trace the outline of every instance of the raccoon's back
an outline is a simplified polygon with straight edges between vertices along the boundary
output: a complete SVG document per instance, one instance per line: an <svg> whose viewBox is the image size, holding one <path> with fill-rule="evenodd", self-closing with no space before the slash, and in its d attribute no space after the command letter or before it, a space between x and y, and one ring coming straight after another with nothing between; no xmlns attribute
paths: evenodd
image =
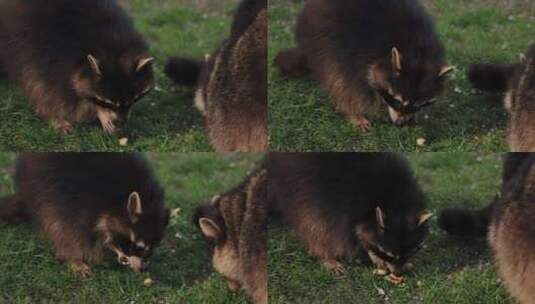
<svg viewBox="0 0 535 304"><path fill-rule="evenodd" d="M397 47L405 58L416 58L422 61L430 60L437 61L445 61L445 51L437 35L433 21L419 2L415 0L311 0L306 2L304 9L298 20L296 37L301 49L306 52L314 69L314 59L321 60L326 57L345 63L340 67L348 69L371 62L388 54L392 47Z"/></svg>
<svg viewBox="0 0 535 304"><path fill-rule="evenodd" d="M298 211L302 204L313 205L326 216L339 217L350 217L356 220L361 219L380 203L385 207L391 207L395 204L406 204L395 209L409 209L422 210L424 205L422 194L413 176L407 161L396 154L384 153L276 153L268 156L269 178L269 200L275 202L274 210L283 213ZM404 196L411 199L398 199Z"/></svg>
<svg viewBox="0 0 535 304"><path fill-rule="evenodd" d="M18 196L25 202L27 210L35 217L39 217L53 209L55 214L75 217L84 215L91 218L102 212L109 212L115 214L121 214L130 193L136 190L147 204L143 207L148 211L154 208L159 208L158 204L163 195L162 190L147 163L138 155L126 153L30 153L21 155L17 163L15 182ZM154 206L148 203L155 201Z"/></svg>
<svg viewBox="0 0 535 304"><path fill-rule="evenodd" d="M525 202L515 201L511 201L506 203L506 205L493 220L490 227L488 239L493 251L498 272L502 279L506 288L516 300L523 304L535 303L535 230L533 224L535 221L535 201Z"/></svg>
<svg viewBox="0 0 535 304"><path fill-rule="evenodd" d="M15 0L0 2L0 61L11 77L23 71L22 67L35 70L45 79L50 78L57 78L59 74L70 77L70 73L74 67L90 53L102 59L101 48L114 55L133 49L146 49L145 43L141 37L135 30L130 19L115 0L81 0L77 1L61 0Z"/></svg>
<svg viewBox="0 0 535 304"><path fill-rule="evenodd" d="M256 12L254 20L244 27L243 21L234 27L232 36L220 47L211 63L206 66L206 70L201 75L201 89L205 98L208 131L218 151L259 151L264 150L267 143L267 80L266 76L267 54L267 10L264 2L263 8ZM258 9L258 5L253 7Z"/></svg>

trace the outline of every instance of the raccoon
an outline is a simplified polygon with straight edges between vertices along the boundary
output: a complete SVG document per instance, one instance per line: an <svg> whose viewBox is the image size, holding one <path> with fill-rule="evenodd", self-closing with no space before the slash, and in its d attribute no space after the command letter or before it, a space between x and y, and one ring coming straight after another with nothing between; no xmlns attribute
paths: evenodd
<svg viewBox="0 0 535 304"><path fill-rule="evenodd" d="M21 155L17 161L15 177L16 194L0 199L0 220L12 222L34 221L39 224L41 232L52 243L55 254L58 260L69 263L74 271L85 277L93 275L92 265L101 261L107 252L115 254L119 263L128 266L137 272L145 270L146 262L162 239L169 219L169 211L164 205L164 193L148 164L140 155L125 153L36 153Z"/></svg>
<svg viewBox="0 0 535 304"><path fill-rule="evenodd" d="M268 303L267 276L267 215L268 211L267 200L267 173L265 168L261 168L250 175L244 182L233 189L219 196L214 197L211 205L200 207L194 217L194 222L205 238L211 244L213 251L213 266L226 280L228 287L233 291L243 288L252 299L254 303Z"/></svg>
<svg viewBox="0 0 535 304"><path fill-rule="evenodd" d="M350 122L362 130L367 131L371 129L371 124L366 115L377 115L388 112L391 120L398 125L402 125L413 120L413 113L435 102L439 95L443 91L448 74L454 69L446 63L444 48L439 39L432 20L423 7L415 0L311 0L305 2L304 8L297 21L296 34L297 47L280 52L275 59L275 63L285 76L301 76L310 72L331 95L336 109L348 118Z"/></svg>
<svg viewBox="0 0 535 304"><path fill-rule="evenodd" d="M358 256L362 261L395 275L402 273L404 266L409 258L419 251L428 233L428 221L433 215L425 209L425 198L406 160L399 155L383 153L271 153L267 160L269 186L268 201L274 212L278 214L292 226L310 254L322 261L323 265L338 274L345 272L345 268L340 259Z"/></svg>
<svg viewBox="0 0 535 304"><path fill-rule="evenodd" d="M472 65L468 73L469 80L478 89L491 92L506 92L504 100L504 106L506 110L510 115L507 132L507 141L511 152L535 152L535 125L533 122L535 118L532 114L535 112L535 42L521 58L520 62L515 64L476 64Z"/></svg>
<svg viewBox="0 0 535 304"><path fill-rule="evenodd" d="M170 59L165 67L166 74L178 84L187 85L197 85L195 100L196 107L205 117L207 134L216 151L225 152L237 151L244 152L255 152L264 151L267 147L267 71L266 67L267 45L267 5L266 0L244 0L239 7L235 15L230 35L213 54L204 61L177 57Z"/></svg>
<svg viewBox="0 0 535 304"><path fill-rule="evenodd" d="M59 132L72 133L75 123L99 121L106 133L113 133L126 122L129 111L134 103L150 92L154 85L154 79L152 66L154 59L148 55L148 45L134 27L131 20L115 0L80 0L76 1L62 0L15 0L0 2L0 65L14 84L18 86L33 108L38 116L52 123Z"/></svg>
<svg viewBox="0 0 535 304"><path fill-rule="evenodd" d="M458 210L454 214L448 209L440 215L441 228L452 234L459 235L486 236L492 249L496 266L506 288L519 303L526 304L535 302L535 280L533 264L535 260L535 249L533 225L535 218L535 154L509 153L506 157L502 187L501 196L496 198L490 205L483 209L489 211L481 212L466 210ZM481 222L481 218L487 224L486 228L472 223ZM478 233L471 231L475 226ZM463 216L460 221L454 217ZM484 229L487 233L481 233Z"/></svg>

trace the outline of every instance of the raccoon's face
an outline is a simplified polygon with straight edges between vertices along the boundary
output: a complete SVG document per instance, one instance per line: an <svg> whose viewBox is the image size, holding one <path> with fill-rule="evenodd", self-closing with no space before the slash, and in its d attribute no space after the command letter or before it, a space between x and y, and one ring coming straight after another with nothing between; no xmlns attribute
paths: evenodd
<svg viewBox="0 0 535 304"><path fill-rule="evenodd" d="M92 55L88 55L87 60L75 77L74 86L79 96L92 103L104 111L113 113L114 121L114 125L119 126L125 123L130 109L133 105L152 90L154 86L153 63L153 58L147 57L128 58L128 55L123 58L108 61L100 60Z"/></svg>
<svg viewBox="0 0 535 304"><path fill-rule="evenodd" d="M452 72L454 68L446 65L415 62L407 60L402 60L402 56L396 48L393 48L390 55L372 64L368 72L368 79L370 86L378 92L384 101L391 108L400 113L414 113L426 106L433 104L444 89L448 74Z"/></svg>
<svg viewBox="0 0 535 304"><path fill-rule="evenodd" d="M137 192L134 192L130 195L127 207L130 221L128 241L124 249L127 256L135 256L143 259L147 259L153 254L153 250L159 245L164 235L165 228L167 227L169 219L169 210L165 208L157 212L144 212L142 200Z"/></svg>
<svg viewBox="0 0 535 304"><path fill-rule="evenodd" d="M431 213L425 212L417 216L408 216L404 215L400 216L390 216L383 213L381 209L377 206L376 211L376 223L359 225L357 228L357 235L362 246L366 251L373 264L377 267L398 275L403 271L404 266L408 260L419 251L428 233L428 227L427 222L432 215Z"/></svg>
<svg viewBox="0 0 535 304"><path fill-rule="evenodd" d="M216 207L212 206L206 206L198 210L195 216L195 223L199 228L204 237L209 243L212 249L212 264L214 269L224 277L229 288L234 291L241 287L240 268L240 262L238 250L238 245L228 237L224 221Z"/></svg>

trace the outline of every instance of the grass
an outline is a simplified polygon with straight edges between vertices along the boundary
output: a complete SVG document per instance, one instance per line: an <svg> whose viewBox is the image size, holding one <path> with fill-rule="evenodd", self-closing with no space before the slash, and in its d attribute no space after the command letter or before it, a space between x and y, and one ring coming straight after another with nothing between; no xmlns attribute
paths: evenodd
<svg viewBox="0 0 535 304"><path fill-rule="evenodd" d="M139 275L117 265L113 258L96 268L96 276L88 279L82 279L73 273L68 266L58 263L53 255L49 244L38 235L36 227L29 225L10 226L0 223L0 293L0 303L107 303L247 303L244 293L233 293L228 290L223 279L212 271L208 249L203 239L191 222L193 210L202 203L209 202L212 196L239 183L254 166L260 155L240 154L217 155L210 153L170 154L149 154L152 162L166 192L166 202L172 208L182 208L177 217L171 218L166 237L151 260L151 267L148 273ZM1 153L0 158L0 194L13 192L13 183L12 179L14 154ZM148 288L143 285L143 280L149 276L154 280L154 285Z"/></svg>
<svg viewBox="0 0 535 304"><path fill-rule="evenodd" d="M506 151L506 145L504 140L507 117L501 105L501 97L476 92L470 87L465 74L470 63L481 61L516 61L519 53L525 51L532 40L535 27L535 4L531 1L508 1L486 0L469 1L459 0L423 0L436 20L440 36L447 49L448 62L459 69L452 77L441 103L424 110L418 116L418 126L399 128L387 122L373 121L374 129L369 133L364 133L356 129L334 110L327 93L312 78L288 79L282 77L272 64L274 58L280 50L294 46L293 33L296 16L302 8L303 1L293 1L271 0L270 5L269 50L269 89L271 149L277 151L441 151L447 152L470 151ZM426 138L426 147L417 147L417 138Z"/></svg>
<svg viewBox="0 0 535 304"><path fill-rule="evenodd" d="M192 0L134 0L122 1L135 20L135 24L151 45L151 55L156 58L156 76L159 89L140 101L133 109L129 123L124 132L129 138L129 145L125 147L119 145L119 135L106 135L99 125L78 125L73 133L67 136L56 133L50 124L38 118L18 90L4 79L0 79L0 151L7 151L175 151L211 151L212 149L204 133L202 116L193 108L193 89L176 88L164 75L163 68L168 57L178 54L203 58L206 53L211 53L230 31L231 19L237 0L206 1Z"/></svg>
<svg viewBox="0 0 535 304"><path fill-rule="evenodd" d="M492 264L490 253L484 240L462 240L448 236L436 226L436 216L431 223L431 230L424 249L416 255L412 261L416 267L406 276L407 282L397 287L383 279L372 274L372 269L360 265L355 261L346 261L347 274L337 277L326 270L319 262L308 255L292 231L280 223L272 225L270 232L269 254L270 258L269 273L269 282L271 303L377 303L400 304L413 303L467 304L476 303L501 304L512 303L505 290L501 287ZM441 209L449 207L474 207L486 205L499 190L501 170L501 160L499 155L493 154L458 153L410 153L409 157L419 181L428 197L429 208L436 215Z"/></svg>

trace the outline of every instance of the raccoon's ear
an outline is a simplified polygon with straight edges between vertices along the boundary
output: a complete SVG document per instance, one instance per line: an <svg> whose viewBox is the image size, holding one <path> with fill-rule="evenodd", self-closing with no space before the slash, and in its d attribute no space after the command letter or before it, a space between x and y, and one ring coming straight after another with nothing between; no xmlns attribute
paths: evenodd
<svg viewBox="0 0 535 304"><path fill-rule="evenodd" d="M456 69L454 66L443 66L440 71L438 77L441 78L445 77L446 76L452 72Z"/></svg>
<svg viewBox="0 0 535 304"><path fill-rule="evenodd" d="M139 194L136 192L132 192L129 196L127 205L127 209L130 217L133 221L136 221L139 216L143 213L141 200Z"/></svg>
<svg viewBox="0 0 535 304"><path fill-rule="evenodd" d="M384 221L384 214L381 208L380 207L376 207L375 211L376 215L376 219L378 227L382 230L384 230L385 226Z"/></svg>
<svg viewBox="0 0 535 304"><path fill-rule="evenodd" d="M222 231L220 227L211 219L206 217L203 217L199 219L198 224L202 232L206 238L213 241L217 241L222 238Z"/></svg>
<svg viewBox="0 0 535 304"><path fill-rule="evenodd" d="M87 57L89 63L91 68L96 75L101 76L102 76L102 72L99 66L99 62L98 61L93 55L89 54Z"/></svg>
<svg viewBox="0 0 535 304"><path fill-rule="evenodd" d="M395 71L399 73L402 69L401 62L401 55L396 47L393 47L391 53L392 66L394 70Z"/></svg>
<svg viewBox="0 0 535 304"><path fill-rule="evenodd" d="M429 220L433 215L434 214L428 211L425 211L419 216L417 225L418 227L420 226Z"/></svg>
<svg viewBox="0 0 535 304"><path fill-rule="evenodd" d="M138 61L136 68L136 72L138 72L142 70L147 67L151 66L153 64L154 60L154 58L150 57L146 57L148 58L143 58Z"/></svg>

